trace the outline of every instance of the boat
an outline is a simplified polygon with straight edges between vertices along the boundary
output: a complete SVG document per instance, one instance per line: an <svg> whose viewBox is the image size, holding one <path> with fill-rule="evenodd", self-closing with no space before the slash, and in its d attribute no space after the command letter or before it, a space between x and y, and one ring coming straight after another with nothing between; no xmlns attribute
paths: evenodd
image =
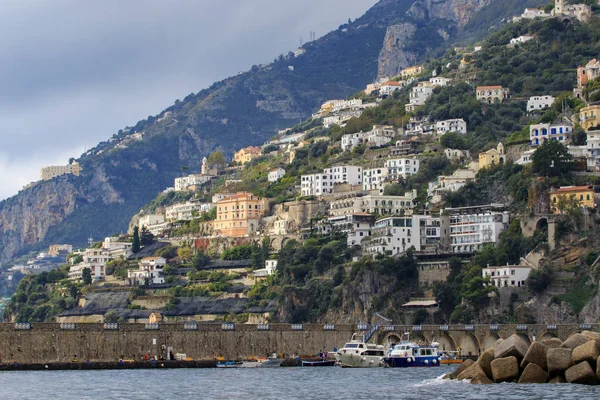
<svg viewBox="0 0 600 400"><path fill-rule="evenodd" d="M391 367L435 367L440 366L437 344L433 343L430 345L422 346L409 341L403 341L390 348L388 355L384 359L386 366Z"/></svg>
<svg viewBox="0 0 600 400"><path fill-rule="evenodd" d="M217 368L241 368L243 363L240 361L218 361L216 365Z"/></svg>
<svg viewBox="0 0 600 400"><path fill-rule="evenodd" d="M385 354L384 347L380 345L365 343L363 334L353 334L350 342L346 343L342 349L338 350L335 354L335 359L342 367L351 368L361 368L380 367L384 366L383 361Z"/></svg>
<svg viewBox="0 0 600 400"><path fill-rule="evenodd" d="M302 362L302 366L305 367L326 367L333 366L337 365L335 360L328 360L324 359L322 360L303 360Z"/></svg>
<svg viewBox="0 0 600 400"><path fill-rule="evenodd" d="M258 367L267 368L276 367L280 367L283 360L276 355L278 354L273 353L268 359L264 360L258 362L256 366Z"/></svg>
<svg viewBox="0 0 600 400"><path fill-rule="evenodd" d="M455 351L450 351L448 352L444 352L439 359L440 359L440 364L443 365L462 364L463 361L459 354L459 352Z"/></svg>

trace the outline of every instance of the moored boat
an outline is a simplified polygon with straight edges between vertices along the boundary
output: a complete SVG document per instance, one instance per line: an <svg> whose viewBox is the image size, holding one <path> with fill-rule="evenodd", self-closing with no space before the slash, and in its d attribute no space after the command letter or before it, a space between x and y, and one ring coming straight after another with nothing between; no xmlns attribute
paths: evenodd
<svg viewBox="0 0 600 400"><path fill-rule="evenodd" d="M302 366L305 367L326 367L333 366L337 365L335 360L303 360L302 362Z"/></svg>
<svg viewBox="0 0 600 400"><path fill-rule="evenodd" d="M442 354L439 358L441 366L442 365L461 364L463 361L458 352L454 351L449 351L451 352L446 352Z"/></svg>
<svg viewBox="0 0 600 400"><path fill-rule="evenodd" d="M435 367L440 365L440 363L437 346L434 342L432 345L423 346L407 341L403 341L389 350L388 356L383 359L387 367Z"/></svg>
<svg viewBox="0 0 600 400"><path fill-rule="evenodd" d="M374 344L365 343L364 339L364 335L357 334L353 334L350 342L346 343L344 347L335 353L335 358L342 367L353 368L367 368L384 366L383 361L385 354L383 346Z"/></svg>
<svg viewBox="0 0 600 400"><path fill-rule="evenodd" d="M283 360L276 355L278 354L273 353L268 359L260 361L257 363L256 367L268 368L275 367L280 367Z"/></svg>

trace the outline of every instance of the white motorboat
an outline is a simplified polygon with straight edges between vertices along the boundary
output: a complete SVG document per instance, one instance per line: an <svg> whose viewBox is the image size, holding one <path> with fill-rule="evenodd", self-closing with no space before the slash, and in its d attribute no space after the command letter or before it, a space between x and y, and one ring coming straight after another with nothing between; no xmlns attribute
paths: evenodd
<svg viewBox="0 0 600 400"><path fill-rule="evenodd" d="M385 351L383 346L374 344L365 343L364 339L364 335L358 334L353 334L351 341L345 344L346 345L335 354L335 358L342 367L355 368L363 368L380 367L384 366L383 359L385 356Z"/></svg>
<svg viewBox="0 0 600 400"><path fill-rule="evenodd" d="M279 358L276 353L274 353L267 359L259 362L256 366L257 367L267 368L274 367L280 367L282 362L283 362L283 359Z"/></svg>

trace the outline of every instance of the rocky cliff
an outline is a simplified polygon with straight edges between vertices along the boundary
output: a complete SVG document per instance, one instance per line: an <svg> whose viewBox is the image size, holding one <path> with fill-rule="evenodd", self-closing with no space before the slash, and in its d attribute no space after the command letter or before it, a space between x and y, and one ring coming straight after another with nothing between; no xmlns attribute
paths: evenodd
<svg viewBox="0 0 600 400"><path fill-rule="evenodd" d="M505 0L381 0L361 17L349 24L345 24L321 38L305 45L306 53L298 58L292 54L282 55L270 64L254 66L247 72L214 84L209 88L191 94L159 113L122 130L77 159L83 167L83 176L57 179L42 183L0 203L0 264L30 248L60 241L82 246L90 235L98 240L107 235L126 230L129 219L165 188L173 185L173 179L181 174L181 166L188 166L190 173L199 172L201 158L218 148L230 157L234 149L262 143L282 128L290 126L307 117L326 99L345 97L360 90L377 76L378 64L380 74L392 74L403 67L420 61L429 51L442 50L463 32L471 32L469 25L492 4L520 13L523 5L532 1L510 0L511 6L503 6Z"/></svg>

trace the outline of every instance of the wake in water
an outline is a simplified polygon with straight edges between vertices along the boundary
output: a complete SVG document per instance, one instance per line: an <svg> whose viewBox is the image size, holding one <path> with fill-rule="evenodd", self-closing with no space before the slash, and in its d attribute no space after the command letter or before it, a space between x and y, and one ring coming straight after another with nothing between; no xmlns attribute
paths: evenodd
<svg viewBox="0 0 600 400"><path fill-rule="evenodd" d="M447 374L445 373L437 377L430 379L426 379L420 382L412 384L407 386L415 388L429 386L443 385L460 384L469 383L469 381L467 380L460 381L447 379L442 378Z"/></svg>

